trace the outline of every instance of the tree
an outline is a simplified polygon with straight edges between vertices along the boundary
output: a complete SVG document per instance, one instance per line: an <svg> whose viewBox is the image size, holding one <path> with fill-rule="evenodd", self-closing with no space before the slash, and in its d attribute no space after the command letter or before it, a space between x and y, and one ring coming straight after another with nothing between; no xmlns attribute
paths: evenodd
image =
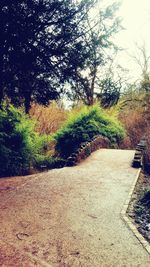
<svg viewBox="0 0 150 267"><path fill-rule="evenodd" d="M141 71L141 76L139 80L137 85L136 85L139 92L139 96L142 101L141 102L145 112L147 113L148 112L149 114L150 106L150 56L149 54L145 43L144 42L141 46L137 44L136 45L137 48L136 55L132 57L139 67L140 67Z"/></svg>
<svg viewBox="0 0 150 267"><path fill-rule="evenodd" d="M47 104L50 99L56 99L62 91L66 82L74 79L77 71L79 72L83 69L85 60L89 53L84 49L85 43L82 37L84 30L83 24L86 16L87 11L94 1L90 0L85 1L55 0L22 0L20 1L0 0L0 22L1 28L0 51L0 104L7 95L11 100L11 102L17 105L24 104L27 113L29 110L31 101Z"/></svg>
<svg viewBox="0 0 150 267"><path fill-rule="evenodd" d="M121 79L119 80L113 80L111 76L108 76L108 77L101 81L100 85L101 89L101 93L97 93L97 97L100 101L102 107L107 108L112 106L116 104L117 104L118 101L120 97L120 91L122 86Z"/></svg>
<svg viewBox="0 0 150 267"><path fill-rule="evenodd" d="M136 54L134 55L132 55L132 57L136 63L137 63L141 70L141 73L142 79L147 79L148 76L149 78L150 72L150 56L148 54L147 47L146 49L146 45L144 42L141 46L137 44L136 45Z"/></svg>
<svg viewBox="0 0 150 267"><path fill-rule="evenodd" d="M86 44L85 48L87 51L88 56L85 62L84 71L79 71L75 73L76 76L74 80L72 80L72 86L74 87L74 91L70 90L68 94L71 100L82 100L85 104L89 105L93 104L95 99L104 93L106 95L106 87L108 86L108 78L109 80L109 86L111 81L111 87L109 87L109 92L112 89L118 90L118 84L115 89L115 85L119 81L113 81L112 77L107 77L104 80L104 76L108 76L106 73L106 65L112 64L113 59L113 55L117 52L118 48L116 46L113 42L112 38L121 28L120 23L120 19L115 17L115 13L119 7L118 4L115 3L102 9L96 14L93 20L89 12L86 18L86 27L87 31L84 36L85 44ZM117 96L118 99L118 93Z"/></svg>

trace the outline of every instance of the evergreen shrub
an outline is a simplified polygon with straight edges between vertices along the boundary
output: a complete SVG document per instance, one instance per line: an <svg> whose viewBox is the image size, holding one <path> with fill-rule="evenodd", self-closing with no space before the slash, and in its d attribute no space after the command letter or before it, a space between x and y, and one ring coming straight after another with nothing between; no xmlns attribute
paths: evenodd
<svg viewBox="0 0 150 267"><path fill-rule="evenodd" d="M58 158L53 156L47 155L43 155L37 154L34 161L34 167L39 170L44 170L42 169L46 170L56 168L61 168L65 166L67 162L67 161L61 158Z"/></svg>
<svg viewBox="0 0 150 267"><path fill-rule="evenodd" d="M124 138L125 134L125 130L117 120L113 118L106 114L104 110L97 105L90 107L83 107L81 111L77 114L71 114L66 122L61 129L57 131L54 137L56 141L56 150L60 157L66 158L80 147L81 143L88 142L86 141L91 141L94 136L100 134L106 137L110 140L112 144L121 142L120 141Z"/></svg>
<svg viewBox="0 0 150 267"><path fill-rule="evenodd" d="M20 175L29 173L30 168L33 160L35 156L44 145L46 141L44 137L40 138L38 134L34 130L35 126L35 122L28 117L21 109L16 108L11 105L7 106L8 105L4 104L0 110L0 176L9 176Z"/></svg>

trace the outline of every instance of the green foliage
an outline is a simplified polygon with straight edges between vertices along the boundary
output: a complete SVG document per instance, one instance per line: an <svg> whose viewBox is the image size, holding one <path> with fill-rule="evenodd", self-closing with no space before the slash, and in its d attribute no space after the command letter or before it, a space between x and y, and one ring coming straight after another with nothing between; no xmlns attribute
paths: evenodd
<svg viewBox="0 0 150 267"><path fill-rule="evenodd" d="M57 142L56 147L56 149L61 157L67 158L70 154L74 152L80 147L81 143L91 140L94 135L100 134L108 138L112 143L116 143L118 142L124 137L125 133L124 129L122 127L117 120L111 118L97 105L92 106L94 107L83 107L83 109L77 114L75 113L71 114L68 120L65 124L54 136Z"/></svg>
<svg viewBox="0 0 150 267"><path fill-rule="evenodd" d="M101 81L100 82L101 93L99 94L97 94L97 96L100 100L101 106L105 108L109 108L117 104L120 97L120 91L122 86L120 82L114 80L114 78L110 76L108 77L107 77Z"/></svg>
<svg viewBox="0 0 150 267"><path fill-rule="evenodd" d="M75 80L77 69L83 69L85 61L87 57L87 49L85 49L85 36L86 29L83 25L87 11L93 3L93 0L73 1L68 0L62 1L58 0L44 1L34 0L26 1L22 0L18 1L6 1L0 1L0 9L1 35L0 46L1 50L0 55L0 103L7 95L15 105L20 105L23 103L27 112L29 111L30 105L33 100L38 103L47 105L50 100L58 98L63 88L66 81Z"/></svg>
<svg viewBox="0 0 150 267"><path fill-rule="evenodd" d="M0 176L5 176L25 174L29 171L30 167L35 156L44 146L46 144L46 140L45 136L41 137L34 131L35 126L35 122L28 117L23 111L15 108L10 104L8 108L6 104L2 104L4 105L0 111Z"/></svg>
<svg viewBox="0 0 150 267"><path fill-rule="evenodd" d="M65 166L66 162L64 159L59 158L47 155L43 155L37 154L34 161L34 166L35 168L40 170L47 169L60 168L64 166Z"/></svg>

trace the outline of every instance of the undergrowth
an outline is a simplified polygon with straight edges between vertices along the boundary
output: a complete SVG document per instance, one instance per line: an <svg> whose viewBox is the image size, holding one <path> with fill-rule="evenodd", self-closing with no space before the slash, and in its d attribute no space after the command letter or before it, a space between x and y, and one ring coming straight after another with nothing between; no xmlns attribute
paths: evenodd
<svg viewBox="0 0 150 267"><path fill-rule="evenodd" d="M0 110L0 176L12 176L17 175L28 174L35 161L35 158L37 158L37 155L42 154L44 155L48 148L48 144L51 140L51 136L45 135L40 135L35 131L36 121L30 118L26 115L22 109L18 109L11 105L7 106L5 102Z"/></svg>

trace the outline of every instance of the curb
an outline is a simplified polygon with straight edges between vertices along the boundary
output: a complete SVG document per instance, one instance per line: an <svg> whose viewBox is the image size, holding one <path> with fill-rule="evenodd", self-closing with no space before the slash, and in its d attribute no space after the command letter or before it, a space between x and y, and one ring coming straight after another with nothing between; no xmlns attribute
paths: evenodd
<svg viewBox="0 0 150 267"><path fill-rule="evenodd" d="M143 234L140 234L135 225L129 218L127 215L127 210L129 206L129 204L131 200L131 198L133 194L135 187L139 178L141 170L141 167L138 171L138 172L134 181L131 187L131 189L127 198L121 212L121 216L124 221L128 226L133 233L143 246L150 255L150 245L146 239L141 235Z"/></svg>

